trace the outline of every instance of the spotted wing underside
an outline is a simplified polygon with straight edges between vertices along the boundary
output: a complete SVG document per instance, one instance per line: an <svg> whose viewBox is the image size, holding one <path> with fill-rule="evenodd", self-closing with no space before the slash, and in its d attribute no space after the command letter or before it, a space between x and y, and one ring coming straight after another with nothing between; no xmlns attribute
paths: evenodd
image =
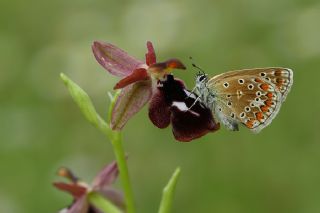
<svg viewBox="0 0 320 213"><path fill-rule="evenodd" d="M231 71L214 77L208 81L207 85L216 96L216 104L213 110L215 114L220 120L228 128L232 130L237 130L236 123L241 123L254 132L258 132L271 123L279 111L282 103L285 99L293 83L293 75L291 69L281 68L260 68L256 69L252 69Z"/></svg>

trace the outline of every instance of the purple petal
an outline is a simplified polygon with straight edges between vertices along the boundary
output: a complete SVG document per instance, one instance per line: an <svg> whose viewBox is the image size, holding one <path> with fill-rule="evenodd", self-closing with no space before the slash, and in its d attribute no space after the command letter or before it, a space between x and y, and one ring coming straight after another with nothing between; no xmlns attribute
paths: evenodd
<svg viewBox="0 0 320 213"><path fill-rule="evenodd" d="M85 195L75 201L67 212L68 213L88 213L89 205L87 198L87 196Z"/></svg>
<svg viewBox="0 0 320 213"><path fill-rule="evenodd" d="M56 182L52 184L57 188L63 191L67 192L73 196L75 198L81 197L82 196L87 192L87 188L76 183L70 183Z"/></svg>
<svg viewBox="0 0 320 213"><path fill-rule="evenodd" d="M115 189L108 187L105 188L105 189L97 191L109 200L118 207L123 210L125 209L125 204L123 194L119 191Z"/></svg>
<svg viewBox="0 0 320 213"><path fill-rule="evenodd" d="M146 60L146 64L149 66L155 63L156 63L156 56L153 46L152 42L148 41L147 43L147 47L148 51L145 55Z"/></svg>
<svg viewBox="0 0 320 213"><path fill-rule="evenodd" d="M111 128L114 130L121 130L130 118L140 110L150 99L152 95L152 84L151 80L144 80L146 81L141 81L131 84L124 88L122 90L116 102L112 112L111 121Z"/></svg>
<svg viewBox="0 0 320 213"><path fill-rule="evenodd" d="M159 128L165 128L169 126L170 122L170 116L171 114L169 102L168 104L167 101L166 101L164 92L160 90L156 90L155 94L153 95L149 105L149 117L153 124Z"/></svg>
<svg viewBox="0 0 320 213"><path fill-rule="evenodd" d="M139 69L136 69L129 75L119 81L114 87L114 89L118 89L123 88L129 85L130 84L134 83L138 81L144 80L148 80L150 78L148 73L146 69L142 68L137 68Z"/></svg>
<svg viewBox="0 0 320 213"><path fill-rule="evenodd" d="M106 186L108 186L112 184L116 179L119 173L117 165L115 161L114 161L103 168L95 178L93 181L92 186L95 190L102 189Z"/></svg>
<svg viewBox="0 0 320 213"><path fill-rule="evenodd" d="M100 41L95 41L92 46L92 50L95 57L99 64L102 66L112 74L121 77L129 75L133 70L146 66L144 62L135 58L131 56L126 52L119 48L109 43L99 42Z"/></svg>

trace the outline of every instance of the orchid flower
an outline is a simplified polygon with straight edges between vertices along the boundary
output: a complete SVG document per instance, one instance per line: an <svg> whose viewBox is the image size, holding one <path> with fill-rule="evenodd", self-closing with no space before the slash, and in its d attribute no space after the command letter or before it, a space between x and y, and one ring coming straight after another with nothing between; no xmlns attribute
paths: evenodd
<svg viewBox="0 0 320 213"><path fill-rule="evenodd" d="M173 69L187 69L179 59L170 59L163 62L157 63L154 49L151 42L147 42L147 47L148 51L145 55L145 62L137 59L131 56L123 50L109 43L99 42L95 41L92 46L93 53L99 64L103 67L111 74L122 78L114 87L114 89L122 89L120 94L112 110L110 127L114 130L121 130L130 118L140 110L146 103L150 102L149 113L149 117L153 124L160 128L166 128L171 122L173 127L173 134L178 141L189 141L202 136L209 132L219 129L219 124L215 123L210 110L200 103L191 98L190 94L194 95L185 89L184 83L180 80L176 80L170 74Z"/></svg>
<svg viewBox="0 0 320 213"><path fill-rule="evenodd" d="M114 89L122 89L113 109L111 120L111 128L114 130L121 130L129 119L141 109L152 97L153 89L156 85L156 80L171 72L173 68L181 69L185 69L185 67L178 59L171 59L161 63L156 63L156 57L153 46L151 42L147 42L148 51L145 56L145 62L144 62L133 57L124 51L109 43L97 42L97 41L93 43L92 48L95 57L100 64L113 75L119 76L123 78L115 85Z"/></svg>
<svg viewBox="0 0 320 213"><path fill-rule="evenodd" d="M103 168L100 172L94 179L91 185L81 181L69 169L65 168L60 168L57 175L67 178L72 183L56 182L55 181L54 186L60 190L67 192L73 196L74 201L69 207L64 209L59 212L62 213L104 213L93 206L89 204L88 197L89 193L95 192L98 193L117 206L121 209L124 209L125 207L122 195L120 192L112 188L111 185L116 179L119 173L117 165L115 161Z"/></svg>

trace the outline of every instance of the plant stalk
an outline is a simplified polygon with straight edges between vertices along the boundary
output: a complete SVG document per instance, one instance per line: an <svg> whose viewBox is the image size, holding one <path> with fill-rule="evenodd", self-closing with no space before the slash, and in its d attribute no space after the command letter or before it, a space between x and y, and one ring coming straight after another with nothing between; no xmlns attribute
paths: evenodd
<svg viewBox="0 0 320 213"><path fill-rule="evenodd" d="M128 171L127 162L124 150L122 144L122 137L120 132L118 131L113 131L113 133L112 144L118 166L121 183L124 191L126 206L127 213L135 213L135 207L133 198L133 194Z"/></svg>

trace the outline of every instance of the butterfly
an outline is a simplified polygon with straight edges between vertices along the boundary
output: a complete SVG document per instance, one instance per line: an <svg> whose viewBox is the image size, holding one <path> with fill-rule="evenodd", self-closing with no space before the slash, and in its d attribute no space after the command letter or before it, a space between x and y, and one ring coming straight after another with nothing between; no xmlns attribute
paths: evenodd
<svg viewBox="0 0 320 213"><path fill-rule="evenodd" d="M270 124L272 120L276 117L292 86L293 82L293 73L291 69L278 67L248 69L229 71L210 78L200 68L193 64L193 65L201 70L196 77L196 84L193 92L198 96L196 100L201 102L213 112L215 118L230 130L235 131L239 131L239 124L242 124L253 132L257 133Z"/></svg>

